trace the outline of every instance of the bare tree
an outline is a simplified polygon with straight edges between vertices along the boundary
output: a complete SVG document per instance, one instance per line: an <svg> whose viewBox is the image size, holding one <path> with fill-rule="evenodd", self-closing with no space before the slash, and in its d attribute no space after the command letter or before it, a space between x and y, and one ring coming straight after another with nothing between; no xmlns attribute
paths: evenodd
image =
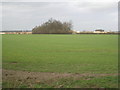
<svg viewBox="0 0 120 90"><path fill-rule="evenodd" d="M71 31L72 27L72 22L63 22L63 23L58 20L55 20L51 18L52 19L50 19L46 22L39 26L34 27L32 31L33 34L68 34L72 33L72 29Z"/></svg>

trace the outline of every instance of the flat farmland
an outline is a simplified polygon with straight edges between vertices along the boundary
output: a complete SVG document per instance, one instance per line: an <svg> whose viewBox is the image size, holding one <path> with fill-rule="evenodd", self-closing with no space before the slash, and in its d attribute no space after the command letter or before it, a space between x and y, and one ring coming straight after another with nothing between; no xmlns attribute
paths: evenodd
<svg viewBox="0 0 120 90"><path fill-rule="evenodd" d="M58 34L52 35L46 35L39 35L35 34L37 35L2 35L2 51L3 83L3 87L18 87L22 88L29 87L35 87L39 88L46 87L61 88L68 87L76 87L83 88L87 87L91 88L97 87L97 88L101 87L114 88L119 87L117 86L118 60L118 35L56 35ZM13 74L15 74L13 76L9 76ZM21 75L19 74L24 73Z"/></svg>

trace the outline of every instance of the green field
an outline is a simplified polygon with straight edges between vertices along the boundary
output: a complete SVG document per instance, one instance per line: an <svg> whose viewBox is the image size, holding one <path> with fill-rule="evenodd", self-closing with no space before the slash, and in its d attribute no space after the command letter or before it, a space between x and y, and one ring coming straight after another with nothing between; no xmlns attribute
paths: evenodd
<svg viewBox="0 0 120 90"><path fill-rule="evenodd" d="M2 49L3 69L8 70L24 71L37 72L45 72L60 73L81 74L110 74L117 74L118 70L118 35L2 35ZM98 80L95 76L92 80L85 81L81 79L79 79L76 81L66 78L65 77L64 80L59 79L58 83L63 84L63 87L67 87L66 85L68 85L68 87L74 87L77 85L79 87L117 87L117 76L105 76L103 77L98 77ZM11 86L12 88L12 85L5 84L2 86ZM48 84L47 86L40 86L42 87L52 87ZM105 85L101 83L104 83L100 81L105 81ZM36 85L36 87L41 87L39 86L41 85ZM64 82L65 79L69 82ZM8 83L9 82L2 80L6 83ZM94 84L96 85L90 85L92 84L90 83ZM55 84L54 83L53 88Z"/></svg>

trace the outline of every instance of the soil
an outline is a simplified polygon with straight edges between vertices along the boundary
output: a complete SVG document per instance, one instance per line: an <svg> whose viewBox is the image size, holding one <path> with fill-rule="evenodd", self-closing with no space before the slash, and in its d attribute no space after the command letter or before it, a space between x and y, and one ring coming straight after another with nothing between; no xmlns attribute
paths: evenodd
<svg viewBox="0 0 120 90"><path fill-rule="evenodd" d="M23 83L23 82L27 84L34 84L39 83L37 84L42 83L48 83L48 84L52 82L54 82L62 78L67 78L80 79L82 77L93 77L108 76L115 76L119 74L91 74L87 73L85 74L75 73L77 74L69 73L59 73L45 72L33 72L25 71L11 70L2 69L2 80L5 81L11 81ZM91 78L87 78L85 79L89 79Z"/></svg>

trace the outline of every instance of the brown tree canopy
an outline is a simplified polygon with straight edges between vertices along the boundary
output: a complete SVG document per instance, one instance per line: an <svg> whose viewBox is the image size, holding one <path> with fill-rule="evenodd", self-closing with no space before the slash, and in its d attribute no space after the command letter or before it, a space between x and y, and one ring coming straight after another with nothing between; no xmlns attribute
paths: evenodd
<svg viewBox="0 0 120 90"><path fill-rule="evenodd" d="M32 31L33 34L71 34L72 33L72 29L71 31L72 27L72 23L70 22L63 22L63 23L58 20L50 19L48 21L39 26L34 27Z"/></svg>

